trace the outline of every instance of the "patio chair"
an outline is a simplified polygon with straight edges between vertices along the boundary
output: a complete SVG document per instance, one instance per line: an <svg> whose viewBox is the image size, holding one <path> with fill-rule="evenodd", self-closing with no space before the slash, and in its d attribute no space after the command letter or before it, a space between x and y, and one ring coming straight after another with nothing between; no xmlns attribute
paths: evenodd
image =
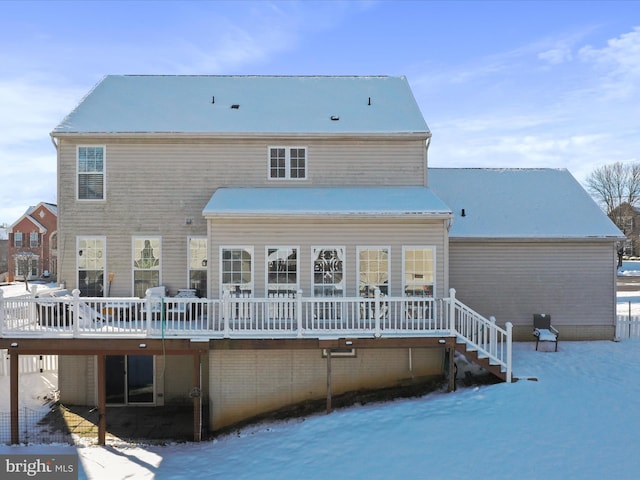
<svg viewBox="0 0 640 480"><path fill-rule="evenodd" d="M551 325L551 316L548 314L534 314L533 320L534 324L533 334L536 338L536 350L537 352L539 342L555 342L555 350L557 353L559 332L556 328Z"/></svg>

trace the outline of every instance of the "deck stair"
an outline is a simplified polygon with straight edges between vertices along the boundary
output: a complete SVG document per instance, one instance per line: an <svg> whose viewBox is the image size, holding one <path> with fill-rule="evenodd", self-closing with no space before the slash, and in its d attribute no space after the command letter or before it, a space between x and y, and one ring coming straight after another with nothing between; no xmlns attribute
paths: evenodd
<svg viewBox="0 0 640 480"><path fill-rule="evenodd" d="M507 375L505 367L493 361L487 356L480 353L477 348L462 340L457 339L455 350L474 363L480 366L502 381L507 381Z"/></svg>

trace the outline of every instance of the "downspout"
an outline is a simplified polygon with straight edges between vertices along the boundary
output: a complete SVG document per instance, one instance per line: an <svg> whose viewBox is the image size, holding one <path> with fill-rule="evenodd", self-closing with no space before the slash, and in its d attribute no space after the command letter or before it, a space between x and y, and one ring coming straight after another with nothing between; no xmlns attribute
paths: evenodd
<svg viewBox="0 0 640 480"><path fill-rule="evenodd" d="M429 186L428 179L428 150L431 142L432 134L429 132L427 132L427 138L425 144L425 154L424 163L425 167L424 180L424 186L427 187Z"/></svg>

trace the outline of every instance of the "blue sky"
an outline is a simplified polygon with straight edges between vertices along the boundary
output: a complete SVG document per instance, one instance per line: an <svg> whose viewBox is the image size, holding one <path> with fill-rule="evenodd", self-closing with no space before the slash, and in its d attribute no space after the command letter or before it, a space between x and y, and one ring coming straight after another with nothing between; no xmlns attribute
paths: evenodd
<svg viewBox="0 0 640 480"><path fill-rule="evenodd" d="M0 1L0 223L12 223L30 206L42 201L56 202L56 155L48 134L105 74L159 74L406 75L433 136L429 152L430 166L467 167L542 167L567 168L581 183L594 168L611 162L637 162L640 149L640 2L634 1L494 1L483 1L249 2L151 2L60 2Z"/></svg>

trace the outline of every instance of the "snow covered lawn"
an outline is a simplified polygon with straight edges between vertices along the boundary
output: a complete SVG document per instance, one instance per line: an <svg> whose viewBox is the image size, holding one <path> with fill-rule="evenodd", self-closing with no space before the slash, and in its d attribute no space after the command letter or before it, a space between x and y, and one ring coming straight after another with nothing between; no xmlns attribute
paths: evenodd
<svg viewBox="0 0 640 480"><path fill-rule="evenodd" d="M462 389L454 393L433 393L421 398L360 406L289 421L252 426L215 441L159 446L74 447L58 445L0 446L0 453L79 453L82 479L181 479L204 478L229 479L335 478L356 479L457 479L461 478L522 479L544 478L617 479L637 478L640 467L640 456L637 452L640 411L640 341L627 340L623 342L560 342L559 352L534 351L534 343L518 343L514 345L515 376L538 379Z"/></svg>

